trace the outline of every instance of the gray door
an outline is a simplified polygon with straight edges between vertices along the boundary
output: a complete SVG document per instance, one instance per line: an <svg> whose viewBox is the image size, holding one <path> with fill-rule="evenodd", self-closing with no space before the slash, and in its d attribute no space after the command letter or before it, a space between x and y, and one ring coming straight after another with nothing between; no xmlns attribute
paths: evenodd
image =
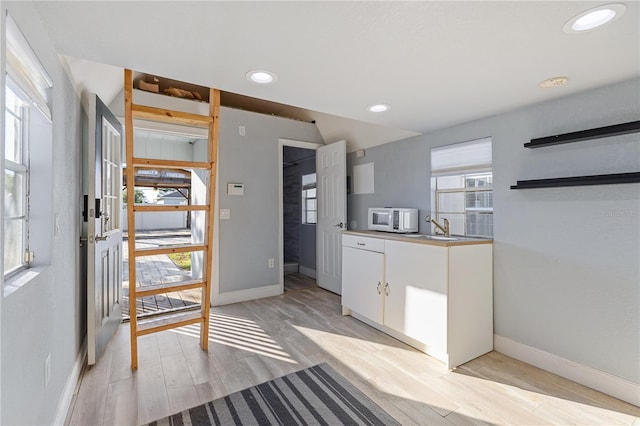
<svg viewBox="0 0 640 426"><path fill-rule="evenodd" d="M122 272L122 232L120 228L122 171L122 126L97 96L92 93L89 104L88 164L87 169L88 183L87 230L87 295L88 361L89 365L94 365L121 322Z"/></svg>

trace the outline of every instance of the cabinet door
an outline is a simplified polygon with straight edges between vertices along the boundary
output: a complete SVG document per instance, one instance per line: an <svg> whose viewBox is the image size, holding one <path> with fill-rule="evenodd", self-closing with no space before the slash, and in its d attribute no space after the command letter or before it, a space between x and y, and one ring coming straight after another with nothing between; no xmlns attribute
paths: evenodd
<svg viewBox="0 0 640 426"><path fill-rule="evenodd" d="M386 281L388 293L385 297L384 308L384 324L410 337L426 344L430 351L446 355L447 311L447 267L448 248L422 244L391 241L385 241L386 267Z"/></svg>
<svg viewBox="0 0 640 426"><path fill-rule="evenodd" d="M380 253L357 249L350 247L343 247L342 292L342 304L353 311L370 319L378 323L382 323L382 298L381 293L378 293L378 284L381 291L382 287L384 261L384 255Z"/></svg>

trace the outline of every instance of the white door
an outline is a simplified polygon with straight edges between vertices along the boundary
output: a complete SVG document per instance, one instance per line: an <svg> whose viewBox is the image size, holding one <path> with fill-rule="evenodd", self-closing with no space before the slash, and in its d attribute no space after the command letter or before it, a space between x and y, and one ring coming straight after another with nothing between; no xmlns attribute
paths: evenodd
<svg viewBox="0 0 640 426"><path fill-rule="evenodd" d="M380 324L383 324L383 299L382 295L384 284L384 254L350 247L343 247L344 252L343 257L345 263L342 272L344 285L342 289L342 305Z"/></svg>
<svg viewBox="0 0 640 426"><path fill-rule="evenodd" d="M116 332L121 321L122 273L122 233L120 227L122 171L122 127L115 117L94 93L90 98L89 107L88 162L87 169L88 188L87 219L87 294L88 361L89 365L95 364L109 341Z"/></svg>
<svg viewBox="0 0 640 426"><path fill-rule="evenodd" d="M317 250L317 282L319 286L333 292L341 294L341 269L342 247L341 231L347 229L346 184L346 141L341 141L320 147L316 151L316 166L318 195Z"/></svg>
<svg viewBox="0 0 640 426"><path fill-rule="evenodd" d="M384 325L389 327L421 342L427 343L431 351L440 355L446 354L447 346L447 298L448 248L436 246L386 240L385 245L386 266L385 271L385 280Z"/></svg>

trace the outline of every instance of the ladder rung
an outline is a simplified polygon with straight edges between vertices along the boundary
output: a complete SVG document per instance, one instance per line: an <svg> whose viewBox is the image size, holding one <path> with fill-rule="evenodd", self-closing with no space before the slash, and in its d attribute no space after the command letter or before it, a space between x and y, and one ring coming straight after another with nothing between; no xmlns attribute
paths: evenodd
<svg viewBox="0 0 640 426"><path fill-rule="evenodd" d="M136 249L134 254L136 257L157 255L162 254L183 253L188 252L192 252L203 251L207 250L207 245L201 244L182 244L180 245L169 245L160 247L144 248L140 248Z"/></svg>
<svg viewBox="0 0 640 426"><path fill-rule="evenodd" d="M145 119L154 121L158 121L185 125L207 127L213 122L213 118L209 116L178 111L141 105L131 104L133 118Z"/></svg>
<svg viewBox="0 0 640 426"><path fill-rule="evenodd" d="M134 205L134 212L160 212L183 211L207 211L209 207L206 205Z"/></svg>
<svg viewBox="0 0 640 426"><path fill-rule="evenodd" d="M205 282L198 280L190 280L186 281L182 281L170 283L165 283L135 288L135 297L143 297L171 292L175 292L179 291L199 288L203 288L206 284Z"/></svg>
<svg viewBox="0 0 640 426"><path fill-rule="evenodd" d="M199 323L205 321L200 310L194 311L183 312L166 315L159 315L151 319L138 320L137 324L137 336L141 336L174 328L178 328L184 326Z"/></svg>
<svg viewBox="0 0 640 426"><path fill-rule="evenodd" d="M179 161L181 160L168 160L145 158L141 158L133 157L133 167L157 167L173 169L201 169L208 170L211 168L211 164L207 162Z"/></svg>

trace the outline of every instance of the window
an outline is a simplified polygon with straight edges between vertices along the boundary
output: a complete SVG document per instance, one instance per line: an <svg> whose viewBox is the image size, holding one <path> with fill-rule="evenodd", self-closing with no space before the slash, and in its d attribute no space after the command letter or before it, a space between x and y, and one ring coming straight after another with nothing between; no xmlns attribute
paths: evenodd
<svg viewBox="0 0 640 426"><path fill-rule="evenodd" d="M45 263L49 260L51 249L50 233L51 229L51 182L52 132L51 113L49 107L52 82L22 34L11 17L7 15L6 24L6 74L4 114L4 236L4 278L13 275L32 264L34 259L34 252L38 254L39 260Z"/></svg>
<svg viewBox="0 0 640 426"><path fill-rule="evenodd" d="M22 268L28 259L25 255L28 247L27 221L28 217L28 157L27 146L25 142L25 124L28 119L28 110L25 106L27 102L8 86L5 89L5 143L4 200L5 204L4 223L5 234L4 241L4 264L5 276Z"/></svg>
<svg viewBox="0 0 640 426"><path fill-rule="evenodd" d="M317 224L317 198L316 177L316 173L304 175L302 177L302 224Z"/></svg>
<svg viewBox="0 0 640 426"><path fill-rule="evenodd" d="M491 165L491 138L486 138L478 140L431 149L431 193L432 217L441 224L444 218L450 220L450 234L480 236L493 236L493 179Z"/></svg>

